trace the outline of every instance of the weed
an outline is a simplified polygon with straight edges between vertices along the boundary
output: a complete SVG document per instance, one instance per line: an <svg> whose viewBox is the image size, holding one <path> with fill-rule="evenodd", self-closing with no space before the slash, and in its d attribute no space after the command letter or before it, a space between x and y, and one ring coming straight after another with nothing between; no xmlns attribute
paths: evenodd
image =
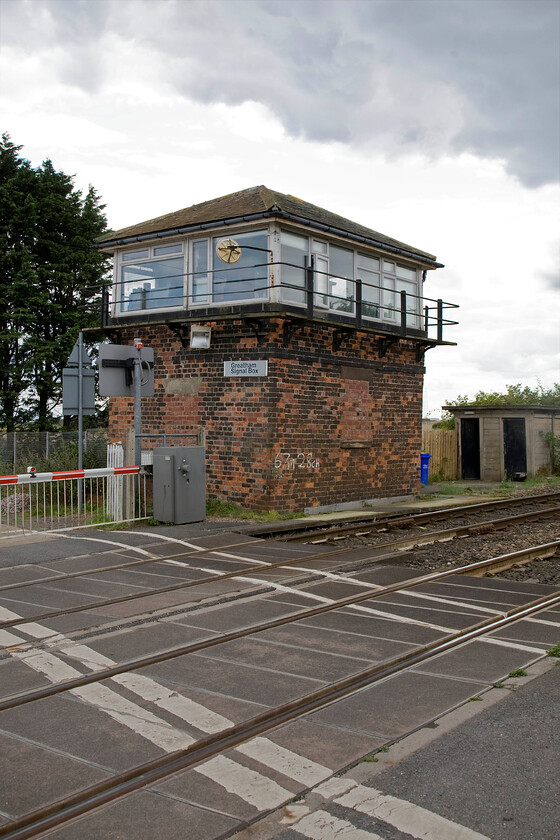
<svg viewBox="0 0 560 840"><path fill-rule="evenodd" d="M450 483L451 484L444 484L440 485L439 495L456 495L469 494L473 492L472 488L454 484Z"/></svg>
<svg viewBox="0 0 560 840"><path fill-rule="evenodd" d="M389 747L388 745L383 745L377 752L382 753L386 753L389 751Z"/></svg>
<svg viewBox="0 0 560 840"><path fill-rule="evenodd" d="M494 689L495 688L502 688L504 687L504 683L500 681L493 684Z"/></svg>
<svg viewBox="0 0 560 840"><path fill-rule="evenodd" d="M517 492L521 492L525 489L533 487L550 486L560 484L560 477L547 475L536 474L528 477L523 482L514 482L508 479L505 479L497 485L497 490L511 494Z"/></svg>
<svg viewBox="0 0 560 840"><path fill-rule="evenodd" d="M280 513L274 510L261 512L256 512L248 510L236 504L223 502L214 497L208 497L206 508L207 515L225 518L232 518L244 520L248 519L260 522L270 522L288 519L301 518L306 515L302 513Z"/></svg>
<svg viewBox="0 0 560 840"><path fill-rule="evenodd" d="M538 474L529 477L522 483L526 486L529 486L556 485L560 484L560 476L556 475L550 475Z"/></svg>
<svg viewBox="0 0 560 840"><path fill-rule="evenodd" d="M560 657L560 643L558 643L547 650L546 652L548 656L556 657Z"/></svg>
<svg viewBox="0 0 560 840"><path fill-rule="evenodd" d="M482 701L482 698L479 696L474 696L470 698L469 698L468 702Z"/></svg>
<svg viewBox="0 0 560 840"><path fill-rule="evenodd" d="M509 676L510 678L523 677L527 676L527 672L522 668L517 668L510 672Z"/></svg>
<svg viewBox="0 0 560 840"><path fill-rule="evenodd" d="M368 755L368 756L363 757L362 762L374 763L378 763L378 759L374 756L372 755Z"/></svg>

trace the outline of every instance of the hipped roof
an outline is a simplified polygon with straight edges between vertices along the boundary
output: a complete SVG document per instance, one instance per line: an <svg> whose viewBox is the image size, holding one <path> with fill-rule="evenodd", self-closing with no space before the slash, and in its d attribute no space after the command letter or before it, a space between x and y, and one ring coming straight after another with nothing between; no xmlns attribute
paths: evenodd
<svg viewBox="0 0 560 840"><path fill-rule="evenodd" d="M408 256L419 258L434 267L439 267L435 256L293 196L278 192L261 185L207 201L104 235L96 240L99 247L108 248L150 239L165 237L216 226L220 224L232 224L270 217L282 218L307 225L323 232L330 232Z"/></svg>

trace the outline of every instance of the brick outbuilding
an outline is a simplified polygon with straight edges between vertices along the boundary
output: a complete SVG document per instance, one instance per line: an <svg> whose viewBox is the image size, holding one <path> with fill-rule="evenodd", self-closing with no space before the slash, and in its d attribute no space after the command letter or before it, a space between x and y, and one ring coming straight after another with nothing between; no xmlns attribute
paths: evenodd
<svg viewBox="0 0 560 840"><path fill-rule="evenodd" d="M100 248L114 256L114 281L111 294L104 302L103 327L110 340L130 345L136 336L155 351L155 396L142 401L143 433L186 433L204 429L207 449L207 493L258 510L292 511L348 504L356 501L415 495L419 488L422 392L425 350L448 342L442 336L453 305L423 297L423 285L428 271L440 267L434 256L296 198L260 186L210 201L109 234L97 241ZM127 398L113 398L110 407L110 438L123 439L132 424L133 405Z"/></svg>

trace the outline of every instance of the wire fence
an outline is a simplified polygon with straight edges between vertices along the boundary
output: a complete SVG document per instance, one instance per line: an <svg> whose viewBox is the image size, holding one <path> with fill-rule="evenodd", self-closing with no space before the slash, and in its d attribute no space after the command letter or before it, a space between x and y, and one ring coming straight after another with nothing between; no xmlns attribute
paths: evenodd
<svg viewBox="0 0 560 840"><path fill-rule="evenodd" d="M17 431L0 434L0 474L25 472L28 466L34 466L38 472L54 470L76 469L78 465L78 431L39 432L35 431ZM89 469L106 467L107 451L107 429L93 429L83 432L83 467Z"/></svg>

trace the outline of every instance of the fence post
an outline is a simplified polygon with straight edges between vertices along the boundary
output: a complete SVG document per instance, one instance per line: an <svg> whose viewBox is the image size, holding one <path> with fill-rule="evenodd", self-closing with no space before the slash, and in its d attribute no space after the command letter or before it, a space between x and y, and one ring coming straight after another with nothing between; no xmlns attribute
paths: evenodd
<svg viewBox="0 0 560 840"><path fill-rule="evenodd" d="M135 489L135 476L129 477L124 477L123 486L123 514L125 519L134 519ZM135 464L135 459L136 439L135 428L129 428L126 434L126 438L124 455L125 459L125 466L127 466Z"/></svg>
<svg viewBox="0 0 560 840"><path fill-rule="evenodd" d="M407 308L406 291L400 290L400 305L401 327L401 332L404 336L406 334Z"/></svg>
<svg viewBox="0 0 560 840"><path fill-rule="evenodd" d="M308 318L312 319L314 306L314 256L311 255L310 260L306 257L304 257L305 274L306 282L306 302Z"/></svg>
<svg viewBox="0 0 560 840"><path fill-rule="evenodd" d="M126 482L126 476L113 476L108 479L107 504L107 516L116 522L123 520L123 492ZM121 442L107 445L107 467L120 467L124 466L124 449Z"/></svg>

